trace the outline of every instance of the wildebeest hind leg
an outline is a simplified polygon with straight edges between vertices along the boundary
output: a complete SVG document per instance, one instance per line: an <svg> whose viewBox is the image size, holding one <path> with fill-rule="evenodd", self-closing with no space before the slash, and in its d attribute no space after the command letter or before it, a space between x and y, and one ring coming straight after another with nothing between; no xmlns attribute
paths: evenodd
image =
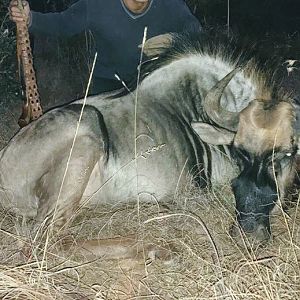
<svg viewBox="0 0 300 300"><path fill-rule="evenodd" d="M55 233L66 227L74 217L74 213L77 209L95 164L104 153L99 148L99 141L89 136L85 135L77 138L75 145L70 156L70 152L65 150L71 147L62 147L55 159L48 168L48 170L39 180L36 187L36 193L39 199L38 209L36 219L38 225L36 230L39 234L47 232Z"/></svg>

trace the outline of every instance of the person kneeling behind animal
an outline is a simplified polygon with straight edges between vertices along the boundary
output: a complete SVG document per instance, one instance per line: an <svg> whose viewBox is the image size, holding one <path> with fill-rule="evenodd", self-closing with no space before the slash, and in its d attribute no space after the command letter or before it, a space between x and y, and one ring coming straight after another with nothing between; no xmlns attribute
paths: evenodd
<svg viewBox="0 0 300 300"><path fill-rule="evenodd" d="M92 94L97 94L121 88L135 78L140 60L141 51L138 45L142 44L145 27L147 27L147 39L170 32L174 33L178 33L186 31L201 31L202 27L196 17L192 14L183 0L111 0L107 1L91 0L79 0L64 11L57 13L40 13L31 10L27 1L22 1L24 8L21 12L18 6L18 0L11 0L9 8L11 19L15 22L26 22L29 26L29 30L31 34L42 34L50 36L55 36L68 37L86 31L92 32L96 50L99 54L94 73L92 89ZM160 42L165 41L162 38Z"/></svg>

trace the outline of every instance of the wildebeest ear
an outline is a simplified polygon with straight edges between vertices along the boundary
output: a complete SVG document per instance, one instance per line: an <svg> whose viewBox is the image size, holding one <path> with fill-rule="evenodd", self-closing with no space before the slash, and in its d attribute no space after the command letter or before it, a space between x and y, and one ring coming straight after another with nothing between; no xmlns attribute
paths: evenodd
<svg viewBox="0 0 300 300"><path fill-rule="evenodd" d="M200 122L192 122L191 124L193 129L204 142L215 145L227 145L232 143L235 135L236 134L225 129L215 127L215 126L206 123Z"/></svg>
<svg viewBox="0 0 300 300"><path fill-rule="evenodd" d="M146 41L144 45L143 52L144 54L150 58L157 56L165 52L172 44L173 39L173 35L170 33L166 33L168 34L163 34L155 36L147 40ZM142 48L142 44L137 47Z"/></svg>

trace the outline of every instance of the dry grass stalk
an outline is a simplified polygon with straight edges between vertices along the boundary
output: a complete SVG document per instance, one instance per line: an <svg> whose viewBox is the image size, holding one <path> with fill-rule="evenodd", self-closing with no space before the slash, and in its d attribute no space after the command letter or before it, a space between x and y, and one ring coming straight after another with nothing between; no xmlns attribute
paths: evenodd
<svg viewBox="0 0 300 300"><path fill-rule="evenodd" d="M167 262L158 260L149 263L138 260L106 260L104 256L88 260L83 256L78 255L75 247L67 252L54 255L56 245L49 245L43 270L40 268L43 257L39 252L28 263L18 250L18 239L24 239L15 228L21 224L19 219L2 211L1 233L0 296L5 299L239 299L300 299L300 270L297 263L300 255L299 243L300 239L299 215L296 207L289 211L290 218L286 219L281 212L272 217L273 238L264 248L252 249L237 245L228 233L234 214L234 203L228 186L222 186L212 192L202 192L188 187L184 193L180 193L172 204L130 204L111 207L107 206L99 207L99 211L91 211L84 209L68 232L74 240L123 236L130 234L137 234L139 240L161 246L172 245L173 259ZM287 227L286 221L290 227L294 224L294 231L292 240Z"/></svg>

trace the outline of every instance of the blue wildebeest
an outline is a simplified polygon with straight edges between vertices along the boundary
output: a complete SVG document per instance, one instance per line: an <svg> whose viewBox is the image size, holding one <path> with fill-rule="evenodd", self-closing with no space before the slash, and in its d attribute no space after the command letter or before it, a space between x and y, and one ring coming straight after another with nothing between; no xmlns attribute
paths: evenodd
<svg viewBox="0 0 300 300"><path fill-rule="evenodd" d="M80 205L94 206L103 203L115 203L135 200L138 195L140 201L149 200L164 201L173 196L178 187L185 185L186 175L193 170L194 180L201 188L208 183L222 183L226 179L232 179L232 186L236 201L237 218L242 229L259 240L265 240L270 234L269 215L279 195L283 197L294 179L294 162L297 150L297 139L294 108L289 101L275 96L265 74L261 73L251 61L239 69L240 61L223 53L225 48L208 47L203 40L189 44L181 38L167 35L157 39L150 39L145 45L144 51L153 60L149 63L135 92L98 95L88 97L74 146L73 141L82 106L83 99L49 111L38 120L18 132L1 152L0 161L1 201L4 206L22 215L35 218L37 223L53 223L55 227L62 227ZM238 164L240 172L236 178L235 171Z"/></svg>

